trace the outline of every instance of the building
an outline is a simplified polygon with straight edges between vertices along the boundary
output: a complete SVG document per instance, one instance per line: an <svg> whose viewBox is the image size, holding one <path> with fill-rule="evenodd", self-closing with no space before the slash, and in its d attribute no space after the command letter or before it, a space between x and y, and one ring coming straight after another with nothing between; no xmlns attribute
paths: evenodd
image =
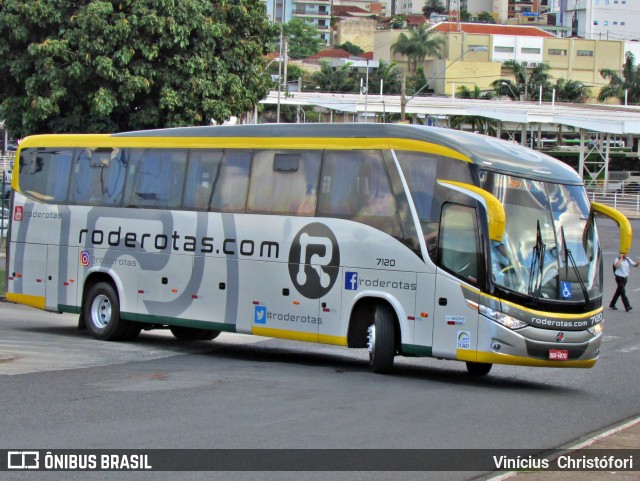
<svg viewBox="0 0 640 481"><path fill-rule="evenodd" d="M597 96L600 88L606 84L599 71L604 68L620 71L627 50L624 42L620 41L557 37L539 28L531 26L481 24L473 23L441 23L431 27L445 37L445 46L442 59L426 59L424 66L426 76L433 79L431 86L437 94L449 95L462 85L472 88L475 84L482 90L489 90L491 82L500 78L510 78L511 72L501 68L504 62L510 60L525 64L530 69L541 63L549 64L552 84L559 79L569 79L582 82L591 88L593 97ZM376 31L374 58L387 61L395 61L406 68L406 59L391 52L391 46L396 42L401 31Z"/></svg>
<svg viewBox="0 0 640 481"><path fill-rule="evenodd" d="M287 22L294 18L299 18L314 26L318 31L324 43L328 45L331 41L331 28L332 0L263 0L266 4L267 13L273 22L279 23L283 22Z"/></svg>
<svg viewBox="0 0 640 481"><path fill-rule="evenodd" d="M640 9L638 5L638 0L560 0L557 17L558 24L567 27L571 27L571 35L590 39L607 40L640 40Z"/></svg>

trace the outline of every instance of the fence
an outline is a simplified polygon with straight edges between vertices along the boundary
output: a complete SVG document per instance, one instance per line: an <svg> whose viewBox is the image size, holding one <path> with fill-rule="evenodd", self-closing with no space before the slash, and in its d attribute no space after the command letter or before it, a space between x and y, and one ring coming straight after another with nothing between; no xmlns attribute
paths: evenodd
<svg viewBox="0 0 640 481"><path fill-rule="evenodd" d="M605 192L593 190L588 192L589 197L592 202L598 202L614 208L626 215L627 217L640 218L640 194L624 194L613 192Z"/></svg>

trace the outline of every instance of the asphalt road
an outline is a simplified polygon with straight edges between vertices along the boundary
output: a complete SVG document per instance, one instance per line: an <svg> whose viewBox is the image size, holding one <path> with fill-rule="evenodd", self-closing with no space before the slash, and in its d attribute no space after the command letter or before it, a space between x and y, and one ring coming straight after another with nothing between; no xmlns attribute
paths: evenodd
<svg viewBox="0 0 640 481"><path fill-rule="evenodd" d="M212 342L180 343L163 332L145 333L134 343L111 343L95 341L75 329L76 316L52 314L6 303L0 306L0 449L159 448L356 448L549 449L565 446L640 413L640 269L633 270L628 289L635 312L606 311L605 335L600 360L593 369L579 370L495 366L488 377L479 379L468 376L464 364L432 359L397 359L395 373L385 376L369 373L363 352L341 348L227 334ZM310 479L403 479L464 480L493 475L467 472L398 473L349 472L331 473L90 473L43 473L2 473L1 479ZM614 288L609 266L617 252L617 234L611 221L600 221L599 228L604 247L607 305ZM640 257L639 243L635 243L631 256ZM633 221L636 233L640 223Z"/></svg>

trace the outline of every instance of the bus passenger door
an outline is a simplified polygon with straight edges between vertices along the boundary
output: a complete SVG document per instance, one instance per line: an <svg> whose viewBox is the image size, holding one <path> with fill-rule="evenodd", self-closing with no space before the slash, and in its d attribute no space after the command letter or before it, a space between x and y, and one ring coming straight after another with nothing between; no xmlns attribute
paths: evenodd
<svg viewBox="0 0 640 481"><path fill-rule="evenodd" d="M476 208L450 203L443 205L441 220L438 251L435 297L435 317L433 323L433 356L450 359L475 360L478 331L478 309L467 303L467 298L482 274L482 257L480 253L480 239L476 212Z"/></svg>

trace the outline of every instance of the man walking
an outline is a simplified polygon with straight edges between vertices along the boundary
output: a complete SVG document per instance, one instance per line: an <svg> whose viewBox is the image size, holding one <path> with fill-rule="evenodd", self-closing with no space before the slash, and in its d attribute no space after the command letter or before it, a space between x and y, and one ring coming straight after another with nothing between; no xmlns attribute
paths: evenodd
<svg viewBox="0 0 640 481"><path fill-rule="evenodd" d="M627 279L629 275L629 265L636 267L640 264L640 262L635 262L625 254L621 253L616 259L614 263L614 272L617 288L613 297L610 303L610 308L614 310L617 309L615 305L620 296L626 311L629 312L632 308L626 294L626 289Z"/></svg>

